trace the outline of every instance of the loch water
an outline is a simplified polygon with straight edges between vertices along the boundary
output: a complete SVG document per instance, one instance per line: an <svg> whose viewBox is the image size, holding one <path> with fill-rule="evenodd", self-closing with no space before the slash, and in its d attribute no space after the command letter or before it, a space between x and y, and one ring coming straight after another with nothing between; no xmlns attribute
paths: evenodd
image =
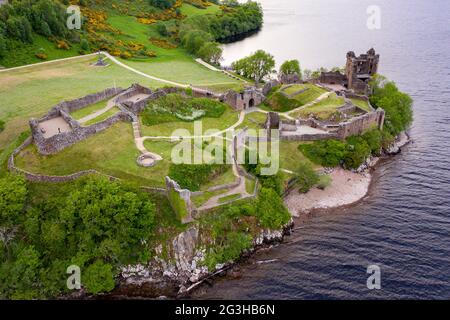
<svg viewBox="0 0 450 320"><path fill-rule="evenodd" d="M400 89L410 94L414 100L414 122L410 131L413 142L404 148L401 154L382 163L376 170L370 193L364 200L350 208L333 210L325 214L317 214L297 222L295 233L275 248L259 253L241 268L239 278L219 278L211 287L204 287L193 294L194 298L217 299L450 299L450 29L450 0L260 0L264 9L265 23L261 31L241 41L224 45L225 65L258 49L263 49L273 54L278 62L294 58L300 60L303 68L343 66L347 50L353 50L356 54L363 53L373 46L381 56L379 72L396 82ZM381 269L381 290L369 290L366 285L368 265L377 264ZM366 23L368 18L367 10L372 4L380 8L381 29L369 30Z"/></svg>

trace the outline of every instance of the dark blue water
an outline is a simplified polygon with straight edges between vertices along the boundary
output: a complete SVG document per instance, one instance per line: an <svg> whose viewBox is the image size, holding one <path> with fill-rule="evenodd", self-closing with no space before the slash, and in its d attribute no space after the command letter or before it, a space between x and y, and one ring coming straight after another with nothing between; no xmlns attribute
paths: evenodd
<svg viewBox="0 0 450 320"><path fill-rule="evenodd" d="M297 222L297 229L287 242L273 249L259 254L249 263L242 267L242 278L219 280L212 286L196 293L199 298L263 299L362 299L387 298L450 299L450 70L450 0L392 0L372 1L350 0L262 0L266 24L261 33L240 42L228 45L225 51L227 63L259 48L273 53L279 61L289 58L298 58L306 68L342 66L347 50L353 50L358 54L373 46L381 55L381 73L396 81L400 88L414 98L415 120L410 133L415 142L405 148L402 154L383 163L376 171L374 184L368 197L352 208L309 217ZM366 7L373 4L381 7L382 30L370 31L366 28ZM366 286L366 269L369 264L378 264L381 268L381 290L368 290ZM273 263L257 264L256 260L277 259Z"/></svg>

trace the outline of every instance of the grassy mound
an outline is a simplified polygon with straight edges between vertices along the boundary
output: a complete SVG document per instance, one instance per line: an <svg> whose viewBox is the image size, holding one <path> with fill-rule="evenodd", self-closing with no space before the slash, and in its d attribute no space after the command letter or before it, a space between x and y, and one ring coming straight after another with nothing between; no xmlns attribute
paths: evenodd
<svg viewBox="0 0 450 320"><path fill-rule="evenodd" d="M265 103L268 108L273 111L282 112L286 112L291 110L302 106L312 102L318 98L321 95L327 91L319 87L312 84L306 83L308 84L297 84L285 86L278 88L270 93Z"/></svg>
<svg viewBox="0 0 450 320"><path fill-rule="evenodd" d="M343 105L345 101L343 97L339 97L334 93L325 99L313 105L300 110L292 116L298 116L304 118L308 118L312 114L317 118L323 120L327 120L331 118L333 114L337 111L337 108Z"/></svg>
<svg viewBox="0 0 450 320"><path fill-rule="evenodd" d="M193 98L174 93L175 94L169 94L158 99L150 102L142 113L142 123L148 126L168 122L181 121L185 121L189 122L197 120L204 117L217 118L222 116L226 109L226 105L218 101L206 98Z"/></svg>

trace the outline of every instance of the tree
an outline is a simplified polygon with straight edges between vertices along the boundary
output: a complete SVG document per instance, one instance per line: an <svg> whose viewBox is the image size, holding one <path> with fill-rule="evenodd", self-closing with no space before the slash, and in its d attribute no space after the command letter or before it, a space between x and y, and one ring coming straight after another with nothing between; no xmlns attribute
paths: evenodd
<svg viewBox="0 0 450 320"><path fill-rule="evenodd" d="M105 264L102 260L98 260L90 265L81 275L81 283L85 286L89 293L96 294L103 292L108 292L115 288L115 284L114 277L112 271L112 266L109 264Z"/></svg>
<svg viewBox="0 0 450 320"><path fill-rule="evenodd" d="M256 213L259 220L261 224L264 228L274 229L278 229L287 224L291 218L290 214L284 205L281 197L272 189L266 188L262 188L260 192L257 207Z"/></svg>
<svg viewBox="0 0 450 320"><path fill-rule="evenodd" d="M279 72L282 74L287 75L298 74L300 77L301 73L300 64L298 60L286 60L281 66Z"/></svg>
<svg viewBox="0 0 450 320"><path fill-rule="evenodd" d="M308 192L313 186L319 182L319 177L317 173L315 171L310 164L304 162L299 164L299 166L296 172L296 177L295 175L296 183L297 187L298 185L299 191L299 192L304 193Z"/></svg>
<svg viewBox="0 0 450 320"><path fill-rule="evenodd" d="M87 52L88 51L90 50L89 44L87 40L86 39L82 39L80 43L80 46L82 50Z"/></svg>
<svg viewBox="0 0 450 320"><path fill-rule="evenodd" d="M18 223L19 218L23 211L27 195L27 191L25 179L21 176L11 174L6 176L5 178L0 179L0 226L7 227L11 227Z"/></svg>
<svg viewBox="0 0 450 320"><path fill-rule="evenodd" d="M161 9L167 9L173 7L174 3L175 5L176 0L149 0L150 5L157 7Z"/></svg>
<svg viewBox="0 0 450 320"><path fill-rule="evenodd" d="M8 289L12 289L11 295L12 299L33 299L39 297L39 269L41 265L39 252L32 246L28 246L21 250L18 255L17 258L12 267L7 282L10 284Z"/></svg>
<svg viewBox="0 0 450 320"><path fill-rule="evenodd" d="M384 76L375 75L370 84L372 90L372 94L370 97L371 104L377 108L382 108L386 113L385 124L385 128L394 136L408 128L413 120L413 112L412 107L413 101L409 95L399 91L395 83L391 81L388 81Z"/></svg>
<svg viewBox="0 0 450 320"><path fill-rule="evenodd" d="M243 76L254 80L257 84L261 81L267 76L274 72L275 62L274 57L268 53L262 50L259 50L250 56L237 61L233 62L232 67L237 73Z"/></svg>
<svg viewBox="0 0 450 320"><path fill-rule="evenodd" d="M223 51L219 44L215 42L207 42L203 44L203 45L199 50L197 54L201 58L206 61L213 64L219 65L222 58L222 53Z"/></svg>

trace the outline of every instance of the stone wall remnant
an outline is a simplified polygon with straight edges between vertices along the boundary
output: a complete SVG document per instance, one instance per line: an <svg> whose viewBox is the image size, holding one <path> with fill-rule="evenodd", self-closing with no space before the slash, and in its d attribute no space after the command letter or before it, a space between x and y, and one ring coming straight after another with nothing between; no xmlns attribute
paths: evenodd
<svg viewBox="0 0 450 320"><path fill-rule="evenodd" d="M249 87L240 92L237 92L233 90L230 90L221 96L220 99L221 101L226 103L236 110L242 110L257 106L262 103L265 99L265 97L261 90L260 90L255 87Z"/></svg>
<svg viewBox="0 0 450 320"><path fill-rule="evenodd" d="M193 221L192 215L195 208L194 204L191 200L191 191L187 189L182 189L178 183L174 180L167 176L165 177L166 183L167 195L170 203L173 209L182 223L188 223Z"/></svg>

